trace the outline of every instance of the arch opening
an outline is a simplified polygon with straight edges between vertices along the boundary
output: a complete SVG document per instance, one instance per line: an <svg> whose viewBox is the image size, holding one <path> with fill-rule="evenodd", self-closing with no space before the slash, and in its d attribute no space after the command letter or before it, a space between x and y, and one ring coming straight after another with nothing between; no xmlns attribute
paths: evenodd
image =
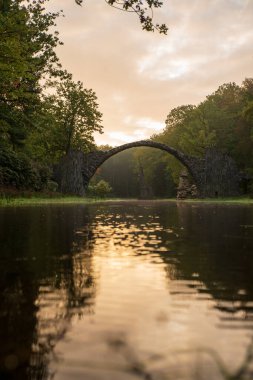
<svg viewBox="0 0 253 380"><path fill-rule="evenodd" d="M147 147L142 148L138 147L125 150L114 155L109 158L101 164L94 175L91 179L87 191L87 195L94 196L99 196L99 190L101 185L105 189L105 196L116 198L152 199L156 198L160 199L165 198L175 198L177 194L177 185L176 176L171 174L173 170L179 174L183 166L179 163L174 163L174 158L163 151ZM111 187L110 191L106 192Z"/></svg>
<svg viewBox="0 0 253 380"><path fill-rule="evenodd" d="M97 151L89 153L87 158L86 167L86 173L84 173L86 179L87 185L94 175L103 164L111 158L122 152L126 151L133 148L141 148L145 147L157 149L166 153L168 153L180 162L183 166L189 173L196 187L199 185L196 179L196 175L193 164L192 160L195 159L171 147L161 143L148 140L143 140L141 141L133 142L116 147L106 151ZM146 190L146 197L148 197L149 190ZM145 188L144 183L142 188ZM145 193L145 190L142 191Z"/></svg>

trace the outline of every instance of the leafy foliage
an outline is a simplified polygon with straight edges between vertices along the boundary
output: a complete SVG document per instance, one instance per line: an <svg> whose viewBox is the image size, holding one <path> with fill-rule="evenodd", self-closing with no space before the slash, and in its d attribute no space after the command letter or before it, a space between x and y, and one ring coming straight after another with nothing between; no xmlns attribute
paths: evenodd
<svg viewBox="0 0 253 380"><path fill-rule="evenodd" d="M18 189L23 189L42 190L46 187L51 173L48 167L38 164L32 162L22 153L17 153L11 150L1 149L0 152L0 186L7 186L14 187Z"/></svg>
<svg viewBox="0 0 253 380"><path fill-rule="evenodd" d="M112 188L109 183L104 180L100 180L98 183L94 184L90 184L88 188L88 194L91 196L95 197L104 198L108 196L111 193L112 189Z"/></svg>
<svg viewBox="0 0 253 380"><path fill-rule="evenodd" d="M253 93L253 78L246 78L241 87L233 83L224 84L197 106L188 105L179 107L171 111L167 117L165 130L160 135L154 136L154 139L165 143L190 154L202 156L208 147L214 147L221 151L228 153L234 158L242 170L247 170L253 167L253 141L252 137L253 133L252 105Z"/></svg>
<svg viewBox="0 0 253 380"><path fill-rule="evenodd" d="M23 144L27 134L27 129L31 127L33 113L40 102L41 80L49 77L63 74L58 58L55 52L55 47L60 43L57 32L53 32L51 28L55 25L55 20L59 15L59 13L46 13L44 9L44 4L47 0L37 0L29 2L10 0L2 0L0 3L0 131L1 139L15 148Z"/></svg>
<svg viewBox="0 0 253 380"><path fill-rule="evenodd" d="M56 94L44 96L44 100L42 104L41 111L38 115L37 128L35 132L31 134L29 141L29 146L39 146L38 159L47 156L49 160L54 161L58 159L71 150L77 150L88 151L95 146L93 134L96 131L102 133L101 119L102 115L98 110L97 98L95 92L90 89L85 89L80 81L76 82L68 78L56 84ZM43 136L43 140L41 142L41 136Z"/></svg>
<svg viewBox="0 0 253 380"><path fill-rule="evenodd" d="M162 34L167 34L168 28L165 24L158 24L153 22L153 8L159 8L163 6L163 1L155 0L105 0L107 4L117 9L122 10L127 12L131 12L135 13L138 17L143 30L150 31L154 32L156 30ZM78 5L82 5L83 0L74 0Z"/></svg>

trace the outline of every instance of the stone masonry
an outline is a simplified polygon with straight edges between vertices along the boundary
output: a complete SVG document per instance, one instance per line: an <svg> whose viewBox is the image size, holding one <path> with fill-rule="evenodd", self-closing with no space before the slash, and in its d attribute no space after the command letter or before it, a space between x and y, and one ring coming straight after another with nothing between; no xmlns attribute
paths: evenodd
<svg viewBox="0 0 253 380"><path fill-rule="evenodd" d="M187 170L191 176L197 188L200 197L210 197L235 195L239 193L239 173L233 160L229 157L213 150L208 150L204 158L195 157L187 155L171 147L161 143L149 140L144 140L122 145L107 151L95 151L85 154L79 151L72 151L61 160L55 171L55 179L58 183L60 192L82 196L84 195L90 180L93 176L98 168L108 159L114 155L127 149L135 147L150 147L159 149L165 151L177 158Z"/></svg>

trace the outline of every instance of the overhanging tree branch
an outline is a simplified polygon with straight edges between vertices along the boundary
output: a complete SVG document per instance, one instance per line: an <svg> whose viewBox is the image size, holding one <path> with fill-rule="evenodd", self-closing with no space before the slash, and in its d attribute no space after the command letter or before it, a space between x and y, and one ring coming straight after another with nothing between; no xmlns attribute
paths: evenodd
<svg viewBox="0 0 253 380"><path fill-rule="evenodd" d="M105 0L106 3L116 9L128 12L132 12L136 14L139 18L140 24L142 25L142 29L148 31L153 31L157 30L160 34L167 34L168 28L165 24L158 24L153 22L153 12L154 8L159 8L163 6L163 1L155 0ZM78 5L82 5L83 0L74 0Z"/></svg>

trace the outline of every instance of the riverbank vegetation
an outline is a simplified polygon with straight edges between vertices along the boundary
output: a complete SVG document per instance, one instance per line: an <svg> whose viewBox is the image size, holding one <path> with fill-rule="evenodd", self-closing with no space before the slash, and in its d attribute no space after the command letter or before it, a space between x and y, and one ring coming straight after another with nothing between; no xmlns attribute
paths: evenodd
<svg viewBox="0 0 253 380"><path fill-rule="evenodd" d="M102 116L95 91L85 88L85 84L73 80L72 75L63 68L56 52L56 47L62 43L56 29L57 19L61 16L61 12L52 13L45 10L46 0L28 2L7 0L0 3L0 184L2 198L11 198L12 191L23 192L57 192L58 186L54 175L55 167L61 158L72 150L81 150L87 152L97 149L109 149L110 147L97 147L94 140L94 132L103 133ZM182 105L170 111L166 119L166 126L162 133L151 136L154 141L161 142L194 156L203 157L206 149L216 149L231 156L235 161L241 172L241 193L251 196L253 190L253 78L246 78L241 85L233 83L223 84L198 105ZM136 198L161 198L175 197L182 167L176 159L166 153L150 148L138 148L121 153L105 162L97 172L90 185L87 194L102 197L106 196ZM149 2L153 7L156 2Z"/></svg>
<svg viewBox="0 0 253 380"><path fill-rule="evenodd" d="M20 195L11 197L10 196L0 197L0 207L9 207L24 206L47 205L72 205L77 204L106 203L114 203L135 202L139 204L141 202L144 204L151 202L178 203L206 204L221 205L253 205L253 198L246 197L228 198L220 198L216 199L212 198L202 199L191 199L179 200L175 198L168 198L147 200L142 200L135 198L110 198L90 196L84 197L73 196L63 195L59 193L25 193Z"/></svg>

